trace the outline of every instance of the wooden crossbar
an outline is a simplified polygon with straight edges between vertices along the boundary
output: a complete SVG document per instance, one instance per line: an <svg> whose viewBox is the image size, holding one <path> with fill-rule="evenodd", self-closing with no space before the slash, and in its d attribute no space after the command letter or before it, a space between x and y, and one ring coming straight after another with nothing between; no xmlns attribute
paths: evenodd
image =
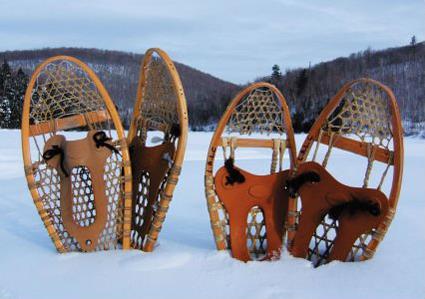
<svg viewBox="0 0 425 299"><path fill-rule="evenodd" d="M258 139L240 138L236 138L236 147L247 148L273 148L273 140L271 139ZM230 146L231 138L221 138L213 145L217 147L219 146L223 146L225 147Z"/></svg>
<svg viewBox="0 0 425 299"><path fill-rule="evenodd" d="M95 111L84 114L75 115L63 118L48 121L36 124L30 125L30 136L36 136L48 133L53 131L66 130L81 127L87 125L87 119L92 123L97 123L112 120L108 112L104 110L99 111Z"/></svg>
<svg viewBox="0 0 425 299"><path fill-rule="evenodd" d="M368 158L368 149L367 144L362 142L347 138L342 136L337 136L339 137L334 138L333 146L342 150L352 152L363 156ZM374 159L384 163L388 163L392 151L378 147L377 147L374 155ZM320 141L322 144L329 145L330 137L328 133L324 132ZM389 164L393 165L394 162L392 158Z"/></svg>

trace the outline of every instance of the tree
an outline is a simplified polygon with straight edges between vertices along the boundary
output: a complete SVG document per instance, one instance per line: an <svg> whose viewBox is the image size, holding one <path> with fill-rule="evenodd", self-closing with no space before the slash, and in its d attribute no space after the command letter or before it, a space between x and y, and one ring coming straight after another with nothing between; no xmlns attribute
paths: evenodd
<svg viewBox="0 0 425 299"><path fill-rule="evenodd" d="M0 68L0 94L4 94L5 82L10 79L12 75L11 73L11 69L6 59L5 58L2 65Z"/></svg>
<svg viewBox="0 0 425 299"><path fill-rule="evenodd" d="M24 97L28 82L28 76L20 69L14 74L6 60L5 60L0 68L0 127L5 128L20 128Z"/></svg>
<svg viewBox="0 0 425 299"><path fill-rule="evenodd" d="M411 46L415 46L417 42L416 37L414 34L411 38L410 46L411 44Z"/></svg>
<svg viewBox="0 0 425 299"><path fill-rule="evenodd" d="M7 61L5 59L0 69L0 127L5 128L9 128L10 124L10 97L12 90L12 76L11 69Z"/></svg>
<svg viewBox="0 0 425 299"><path fill-rule="evenodd" d="M297 89L296 95L299 96L303 93L308 83L308 74L307 69L302 69L296 81L296 91Z"/></svg>
<svg viewBox="0 0 425 299"><path fill-rule="evenodd" d="M12 87L10 103L10 111L9 128L21 128L21 122L23 106L24 98L26 90L28 83L28 76L23 72L20 67L12 81Z"/></svg>
<svg viewBox="0 0 425 299"><path fill-rule="evenodd" d="M280 70L280 68L276 63L272 68L271 83L276 84L282 80L282 74Z"/></svg>

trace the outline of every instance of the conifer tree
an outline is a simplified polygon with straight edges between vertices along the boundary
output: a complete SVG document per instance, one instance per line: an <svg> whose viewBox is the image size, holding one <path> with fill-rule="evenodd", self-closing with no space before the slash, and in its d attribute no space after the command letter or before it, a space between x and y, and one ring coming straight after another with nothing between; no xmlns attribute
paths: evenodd
<svg viewBox="0 0 425 299"><path fill-rule="evenodd" d="M273 64L271 78L271 83L276 84L282 79L282 74L280 70L280 68L276 63L274 66Z"/></svg>
<svg viewBox="0 0 425 299"><path fill-rule="evenodd" d="M0 128L9 128L10 122L10 104L9 100L12 92L12 75L10 67L5 59L0 69Z"/></svg>
<svg viewBox="0 0 425 299"><path fill-rule="evenodd" d="M11 70L10 66L5 59L0 68L0 128L20 128L24 97L28 81L28 77L21 68L15 73Z"/></svg>
<svg viewBox="0 0 425 299"><path fill-rule="evenodd" d="M304 91L307 85L308 81L308 76L307 69L303 69L300 73L297 78L296 84L297 92L297 96L300 96Z"/></svg>
<svg viewBox="0 0 425 299"><path fill-rule="evenodd" d="M23 105L25 93L28 83L28 76L23 72L21 67L13 78L13 87L10 102L10 121L9 128L21 128L21 122Z"/></svg>
<svg viewBox="0 0 425 299"><path fill-rule="evenodd" d="M414 34L411 39L410 45L413 46L415 46L417 42L416 41L416 37Z"/></svg>

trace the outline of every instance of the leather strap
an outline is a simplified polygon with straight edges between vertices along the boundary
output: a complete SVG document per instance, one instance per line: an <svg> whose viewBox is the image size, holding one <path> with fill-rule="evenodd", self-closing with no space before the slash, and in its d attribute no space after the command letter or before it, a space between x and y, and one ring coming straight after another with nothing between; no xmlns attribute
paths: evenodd
<svg viewBox="0 0 425 299"><path fill-rule="evenodd" d="M48 140L44 147L44 153L49 153L49 151L60 149L62 153L58 155L45 159L48 165L56 169L60 177L60 209L64 227L69 234L76 239L83 251L94 251L98 242L99 236L105 227L107 220L107 210L108 200L105 191L105 183L104 179L105 165L106 161L111 154L111 150L106 147L96 147L94 136L98 131L90 130L85 139L77 140L67 141L64 135L55 135ZM92 191L94 199L93 205L96 212L94 223L87 226L82 226L73 219L73 207L75 198L72 186L72 169L84 167L89 170Z"/></svg>
<svg viewBox="0 0 425 299"><path fill-rule="evenodd" d="M315 162L306 162L299 165L295 178L288 181L289 189L294 189L293 185L298 185L297 191L300 196L302 204L301 214L298 227L291 250L292 254L297 257L307 258L308 250L310 241L317 227L326 215L328 214L339 222L337 234L334 240L334 245L330 251L328 261L335 260L345 261L355 241L363 234L369 232L373 229L378 227L385 217L388 212L388 198L380 191L375 189L350 187L339 182L321 165ZM308 179L300 183L300 178ZM315 178L315 181L309 181L308 178Z"/></svg>
<svg viewBox="0 0 425 299"><path fill-rule="evenodd" d="M282 247L282 238L289 196L287 191L284 190L284 185L289 175L289 171L284 171L262 176L255 175L236 167L233 168L245 178L239 180L229 179L230 174L226 166L220 168L217 172L215 178L215 187L217 195L224 206L229 216L230 230L230 245L233 257L245 262L251 260L247 244L247 218L249 213L253 207L257 206L263 211L266 229L267 247L267 251L265 259L271 259L279 255Z"/></svg>
<svg viewBox="0 0 425 299"><path fill-rule="evenodd" d="M141 216L143 220L142 226L140 223L136 223L136 217L132 216L132 230L135 230L143 240L148 233L152 223L152 217L154 212L153 208L158 196L161 184L172 165L172 160L174 156L175 148L174 144L168 141L156 146L149 147L143 144L142 138L135 136L129 146L133 179L133 187L136 191L145 172L149 174L150 183L147 187L148 189L147 204ZM133 213L136 213L136 205L138 201L138 193L133 191L132 206Z"/></svg>

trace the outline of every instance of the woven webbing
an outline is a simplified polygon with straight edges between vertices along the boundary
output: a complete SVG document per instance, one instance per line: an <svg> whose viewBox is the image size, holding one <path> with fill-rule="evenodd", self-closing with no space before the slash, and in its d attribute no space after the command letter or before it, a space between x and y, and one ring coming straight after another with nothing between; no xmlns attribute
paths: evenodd
<svg viewBox="0 0 425 299"><path fill-rule="evenodd" d="M245 135L253 133L274 133L284 134L286 131L284 123L284 117L282 109L273 91L267 88L256 88L248 96L239 103L232 114L228 124L227 131L243 134Z"/></svg>
<svg viewBox="0 0 425 299"><path fill-rule="evenodd" d="M152 57L147 67L145 80L146 80L143 91L143 98L140 117L144 123L139 125L139 130L159 130L168 132L173 124L179 124L179 119L177 109L176 91L174 89L171 76L164 61L157 57Z"/></svg>
<svg viewBox="0 0 425 299"><path fill-rule="evenodd" d="M145 82L141 82L143 87L142 92L142 97L140 109L140 113L137 117L136 130L136 135L140 137L146 146L148 143L148 133L152 131L163 132L163 142L170 142L177 146L178 142L178 135L172 135L174 129L180 130L180 121L177 108L178 98L170 72L164 60L154 53L149 62L144 70ZM148 234L144 236L139 235L134 229L131 233L131 243L134 248L143 249L148 240L157 241L157 236L161 229L172 195L165 195L164 190L167 185L177 184L177 180L180 173L180 166L174 165L174 157L163 157L168 159L171 167L161 184L159 189L157 198L152 207L153 211L150 223L151 223ZM137 186L133 187L136 193L136 203L132 212L133 216L138 226L143 225L143 216L148 204L148 196L150 185L150 172L145 172Z"/></svg>
<svg viewBox="0 0 425 299"><path fill-rule="evenodd" d="M76 129L83 130L92 129L105 131L109 137L113 138L112 131L115 129L111 121L98 121L95 114L87 114L91 111L108 111L96 86L84 70L75 63L65 60L56 60L46 65L41 71L36 80L31 96L30 125L49 122L55 125L53 120L75 115L83 115L85 122L84 126ZM42 206L54 229L63 247L60 251L68 251L81 250L77 242L64 228L60 208L60 178L56 170L47 166L42 157L44 143L57 132L51 132L31 138L32 169L36 186ZM117 206L123 206L121 195L120 183L124 181L122 170L122 158L113 152L105 164L105 174L106 194L108 198L108 214L106 227L99 237L97 250L114 248L118 247L123 235L122 227L123 221L123 213ZM88 168L81 167L72 169L71 176L73 191L73 220L83 227L91 224L95 221L96 211ZM116 141L119 149L119 142L112 139L112 143Z"/></svg>
<svg viewBox="0 0 425 299"><path fill-rule="evenodd" d="M346 93L339 106L329 118L324 129L329 132L334 132L343 135L348 135L352 134L358 137L362 141L385 147L387 147L392 138L390 104L388 98L382 89L377 85L369 83L362 83L352 86Z"/></svg>
<svg viewBox="0 0 425 299"><path fill-rule="evenodd" d="M220 136L221 140L220 145L224 159L233 158L237 166L238 162L238 151L243 151L243 147L238 147L238 138L244 138L243 135L259 134L252 138L260 138L269 145L260 147L267 147L271 154L270 165L269 169L271 173L282 170L285 151L288 150L293 151L287 135L288 131L285 124L285 111L275 91L268 87L262 86L253 89L246 93L239 101L234 109L230 113L229 119L225 126L223 131L229 134ZM211 218L211 225L214 232L218 248L230 248L229 240L230 236L230 231L228 214L221 203L214 191L213 174L211 169L206 171L205 183L207 200ZM260 259L266 254L267 248L267 241L264 215L260 208L254 206L248 214L247 221L247 247L252 259ZM215 156L215 149L208 153L209 164L211 158Z"/></svg>
<svg viewBox="0 0 425 299"><path fill-rule="evenodd" d="M344 136L365 143L367 147L366 159L367 159L366 167L363 173L363 187L368 187L373 171L376 152L378 148L386 150L390 153L390 157L378 181L377 189L381 189L393 159L393 136L391 108L389 97L379 85L368 82L360 81L350 87L342 97L338 106L324 123L319 132L312 156L313 161L317 159L319 146L325 133L329 137L328 145L321 164L326 167L339 136ZM326 216L316 230L310 243L308 258L318 265L325 263L331 249L338 230L338 221ZM367 248L374 236L383 237L376 230L372 231L362 235L356 240L346 261L355 261L372 255ZM298 199L298 213L302 207ZM297 216L297 224L299 216Z"/></svg>

